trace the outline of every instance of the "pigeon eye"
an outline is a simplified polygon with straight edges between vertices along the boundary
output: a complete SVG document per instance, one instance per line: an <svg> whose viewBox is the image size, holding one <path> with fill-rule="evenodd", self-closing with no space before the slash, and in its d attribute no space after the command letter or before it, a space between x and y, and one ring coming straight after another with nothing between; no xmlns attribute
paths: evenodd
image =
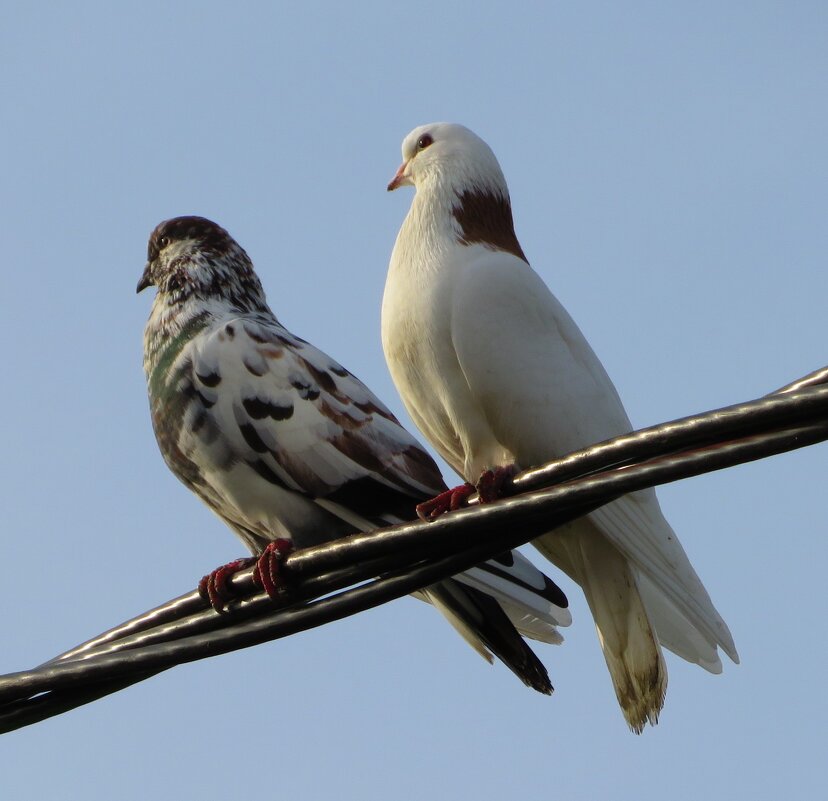
<svg viewBox="0 0 828 801"><path fill-rule="evenodd" d="M420 151L425 149L430 146L433 142L433 137L429 134L423 134L417 141L417 150Z"/></svg>

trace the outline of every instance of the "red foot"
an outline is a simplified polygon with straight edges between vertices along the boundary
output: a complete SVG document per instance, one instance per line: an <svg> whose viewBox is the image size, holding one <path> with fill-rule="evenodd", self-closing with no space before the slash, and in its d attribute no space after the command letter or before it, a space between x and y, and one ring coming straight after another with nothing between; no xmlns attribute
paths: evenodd
<svg viewBox="0 0 828 801"><path fill-rule="evenodd" d="M481 475L478 481L477 487L480 503L490 503L502 497L509 484L518 471L516 465L508 465L484 471Z"/></svg>
<svg viewBox="0 0 828 801"><path fill-rule="evenodd" d="M467 483L445 491L435 497L416 506L416 512L421 519L427 521L433 521L446 512L456 510L463 506L468 497L475 492L475 488L472 484Z"/></svg>
<svg viewBox="0 0 828 801"><path fill-rule="evenodd" d="M253 575L254 583L265 591L273 599L284 597L287 592L283 570L283 563L285 559L293 550L293 545L291 541L286 539L277 539L269 544L258 558Z"/></svg>
<svg viewBox="0 0 828 801"><path fill-rule="evenodd" d="M205 600L209 600L212 607L219 613L225 612L227 602L236 596L230 583L231 576L247 568L257 560L253 557L249 557L235 560L216 569L201 579L198 586L199 593Z"/></svg>

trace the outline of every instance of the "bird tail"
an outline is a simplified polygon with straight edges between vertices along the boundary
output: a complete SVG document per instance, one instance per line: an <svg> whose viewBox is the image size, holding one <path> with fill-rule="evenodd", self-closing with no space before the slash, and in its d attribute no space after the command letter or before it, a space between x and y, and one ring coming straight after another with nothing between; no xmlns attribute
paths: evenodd
<svg viewBox="0 0 828 801"><path fill-rule="evenodd" d="M440 611L467 642L482 656L491 663L493 653L528 686L544 694L551 694L553 690L546 668L519 634L497 601L487 594L451 578L425 588L421 594Z"/></svg>
<svg viewBox="0 0 828 801"><path fill-rule="evenodd" d="M464 584L471 586L496 599L516 628L525 637L552 644L560 644L564 639L557 630L558 626L570 626L572 619L565 594L554 582L518 551L508 551L455 577Z"/></svg>
<svg viewBox="0 0 828 801"><path fill-rule="evenodd" d="M623 555L593 526L586 520L576 521L577 534L569 535L560 529L553 535L534 542L536 546L581 585L593 616L599 639L619 703L628 724L634 732L641 733L646 723L656 724L665 699L667 683L667 670L660 645L640 593L635 572Z"/></svg>

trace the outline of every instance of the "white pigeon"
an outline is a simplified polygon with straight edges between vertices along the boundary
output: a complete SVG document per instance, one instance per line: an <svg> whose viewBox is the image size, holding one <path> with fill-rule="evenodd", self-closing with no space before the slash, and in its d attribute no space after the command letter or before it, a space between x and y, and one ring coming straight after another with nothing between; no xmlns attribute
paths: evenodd
<svg viewBox="0 0 828 801"><path fill-rule="evenodd" d="M459 124L437 123L416 128L402 141L403 162L387 189L413 185L416 192L392 252L382 308L382 341L389 369L410 416L439 453L469 483L496 484L511 467L526 468L631 430L631 424L607 373L573 320L529 264L515 234L507 184L493 151L476 134ZM564 527L534 540L534 546L582 587L591 610L618 700L630 727L639 733L647 722L656 723L665 698L667 674L660 643L678 655L716 674L722 669L717 647L739 662L732 637L662 513L654 491L644 490L624 497Z"/></svg>
<svg viewBox="0 0 828 801"><path fill-rule="evenodd" d="M412 518L414 504L446 488L435 463L378 399L357 378L331 358L284 328L272 313L248 255L222 227L201 217L180 217L160 223L150 236L147 265L137 288L158 287L144 335L144 359L153 425L162 455L173 473L225 521L254 554L279 554L278 542L303 547ZM507 553L458 577L430 586L421 594L441 611L469 643L490 662L492 651L527 684L542 692L552 692L546 670L517 632L548 642L561 642L556 626L571 622L565 595L522 555ZM235 562L214 572L209 583L211 601L220 608L228 574L240 566ZM273 562L260 573L266 590L279 594Z"/></svg>

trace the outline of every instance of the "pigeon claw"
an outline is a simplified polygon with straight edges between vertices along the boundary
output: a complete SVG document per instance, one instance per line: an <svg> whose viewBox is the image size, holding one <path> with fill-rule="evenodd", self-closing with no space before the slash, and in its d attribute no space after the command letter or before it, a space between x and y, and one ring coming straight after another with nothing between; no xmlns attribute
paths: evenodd
<svg viewBox="0 0 828 801"><path fill-rule="evenodd" d="M202 598L208 601L215 611L224 614L227 610L227 603L237 596L229 582L233 575L249 567L255 562L255 558L248 557L235 560L216 569L201 579L198 586L198 591Z"/></svg>
<svg viewBox="0 0 828 801"><path fill-rule="evenodd" d="M286 582L283 567L284 560L294 549L291 540L280 538L268 544L256 561L256 567L253 574L254 583L265 591L269 597L276 599L284 597L287 592Z"/></svg>
<svg viewBox="0 0 828 801"><path fill-rule="evenodd" d="M477 486L477 490L481 504L495 501L504 495L508 489L512 479L518 471L516 465L512 464L491 469L484 471L478 480Z"/></svg>
<svg viewBox="0 0 828 801"><path fill-rule="evenodd" d="M417 515L424 521L433 521L446 512L456 510L464 506L468 498L476 491L474 485L467 483L445 491L435 497L416 506Z"/></svg>

